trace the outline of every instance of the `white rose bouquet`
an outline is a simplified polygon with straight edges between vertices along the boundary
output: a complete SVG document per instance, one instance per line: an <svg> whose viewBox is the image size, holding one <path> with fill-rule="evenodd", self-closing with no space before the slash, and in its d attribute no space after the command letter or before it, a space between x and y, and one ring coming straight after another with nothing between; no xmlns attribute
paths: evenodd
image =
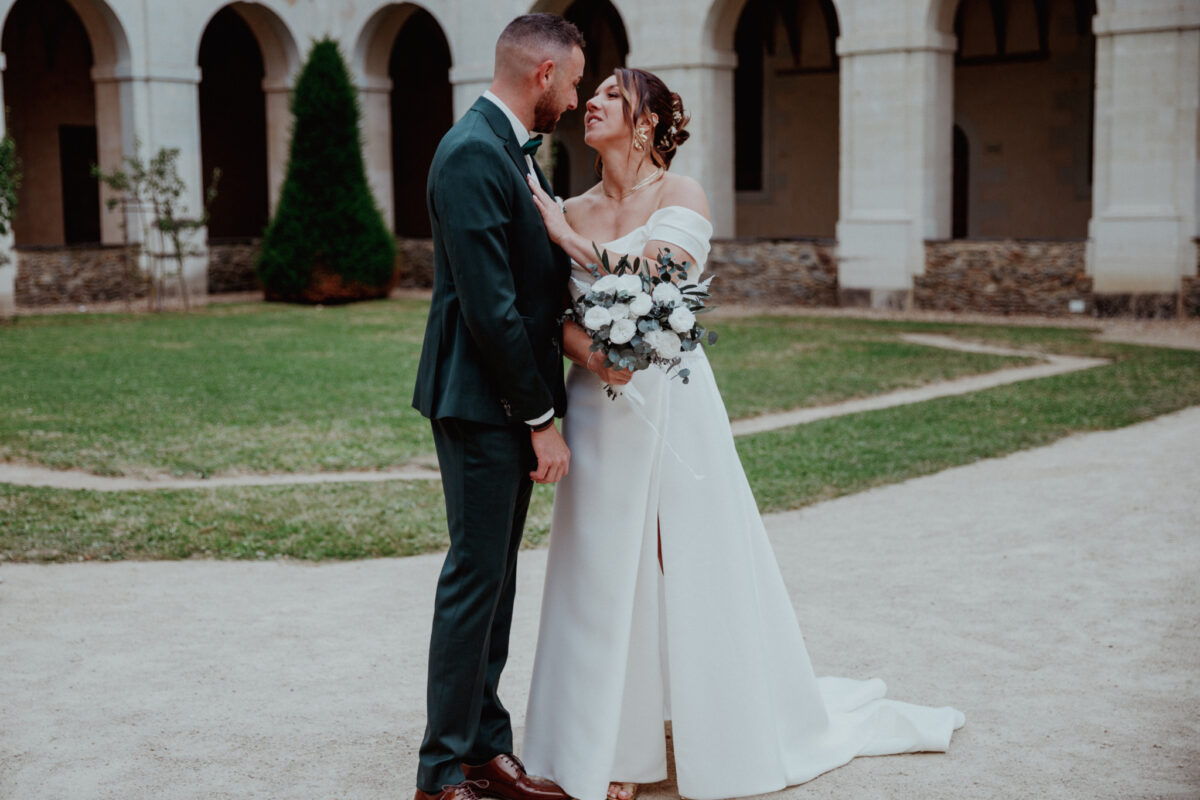
<svg viewBox="0 0 1200 800"><path fill-rule="evenodd" d="M604 367L642 371L654 363L688 384L690 370L678 368L684 352L693 350L703 341L715 345L717 334L697 324L697 315L707 311L710 277L701 283L687 282L687 262L677 263L668 248L663 248L657 258L658 274L653 274L647 260L622 256L614 268L610 267L608 253L597 253L600 264L588 265L596 280L591 285L575 280L583 293L565 316L581 325L592 339L591 351L605 354ZM607 395L615 399L618 392L606 384Z"/></svg>

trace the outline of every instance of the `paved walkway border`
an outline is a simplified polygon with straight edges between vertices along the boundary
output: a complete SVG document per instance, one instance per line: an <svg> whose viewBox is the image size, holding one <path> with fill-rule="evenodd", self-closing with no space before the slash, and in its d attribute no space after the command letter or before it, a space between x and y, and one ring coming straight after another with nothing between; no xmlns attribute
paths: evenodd
<svg viewBox="0 0 1200 800"><path fill-rule="evenodd" d="M928 347L1005 356L1038 357L1043 363L1000 370L828 405L766 415L734 421L731 426L735 437L805 424L817 420L894 407L1097 367L1109 363L1104 359L1056 355L960 341L948 336L925 334L900 334L900 340ZM435 467L407 466L392 470L223 476L211 478L150 478L101 476L77 470L57 470L41 467L0 463L0 483L22 486L112 492L125 491L320 484L327 483L372 483L398 480L411 481L436 480L441 475Z"/></svg>

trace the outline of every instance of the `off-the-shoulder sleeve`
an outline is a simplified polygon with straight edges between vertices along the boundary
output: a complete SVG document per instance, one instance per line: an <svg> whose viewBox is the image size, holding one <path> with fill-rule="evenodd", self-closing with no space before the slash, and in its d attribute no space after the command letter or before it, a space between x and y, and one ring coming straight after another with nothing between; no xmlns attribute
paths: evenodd
<svg viewBox="0 0 1200 800"><path fill-rule="evenodd" d="M662 241L676 245L690 254L695 260L697 267L702 268L706 262L710 249L710 241L713 230L711 223L701 214L683 206L666 206L655 212L649 221L648 239Z"/></svg>

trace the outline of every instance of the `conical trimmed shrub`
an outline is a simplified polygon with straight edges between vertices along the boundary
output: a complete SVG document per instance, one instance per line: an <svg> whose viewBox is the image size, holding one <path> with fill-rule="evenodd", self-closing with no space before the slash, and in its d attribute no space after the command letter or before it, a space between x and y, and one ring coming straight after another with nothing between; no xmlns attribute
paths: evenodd
<svg viewBox="0 0 1200 800"><path fill-rule="evenodd" d="M338 303L386 296L394 280L395 243L370 192L364 168L356 93L337 43L327 38L314 44L296 84L291 106L294 117L287 174L275 214L266 230L257 268L268 300L316 303Z"/></svg>

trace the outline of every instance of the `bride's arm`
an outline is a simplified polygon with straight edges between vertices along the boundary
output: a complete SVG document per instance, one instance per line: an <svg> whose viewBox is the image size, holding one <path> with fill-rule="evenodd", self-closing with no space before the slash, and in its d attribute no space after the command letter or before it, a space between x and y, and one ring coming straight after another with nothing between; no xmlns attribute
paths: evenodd
<svg viewBox="0 0 1200 800"><path fill-rule="evenodd" d="M604 367L605 356L603 352L590 350L592 340L589 334L579 325L571 321L563 323L563 353L573 362L584 367L595 374L604 382L611 385L623 385L632 378L632 372L626 369L611 369Z"/></svg>
<svg viewBox="0 0 1200 800"><path fill-rule="evenodd" d="M560 246L573 261L584 265L597 263L597 247L595 243L575 231L554 199L533 178L527 178L533 195L534 202L542 216L551 240ZM673 181L664 193L662 200L662 206L683 206L709 218L709 209L706 197L698 182L688 178ZM603 249L599 251L601 256L607 254L609 264L615 266L622 256L634 257L639 255L645 259L652 275L657 274L657 257L661 249L670 248L676 262L693 261L692 255L677 245L661 240L650 240L641 253L617 253Z"/></svg>

